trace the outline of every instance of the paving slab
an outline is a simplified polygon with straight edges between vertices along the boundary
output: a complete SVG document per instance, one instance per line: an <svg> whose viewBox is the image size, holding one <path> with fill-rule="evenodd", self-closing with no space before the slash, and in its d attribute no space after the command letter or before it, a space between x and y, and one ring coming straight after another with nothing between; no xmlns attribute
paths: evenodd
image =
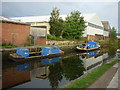
<svg viewBox="0 0 120 90"><path fill-rule="evenodd" d="M114 76L118 69L115 65L114 67L111 67L108 71L104 72L106 73L104 74L97 80L89 87L87 88L107 88L107 87Z"/></svg>
<svg viewBox="0 0 120 90"><path fill-rule="evenodd" d="M108 88L118 88L118 70L112 79L107 87Z"/></svg>

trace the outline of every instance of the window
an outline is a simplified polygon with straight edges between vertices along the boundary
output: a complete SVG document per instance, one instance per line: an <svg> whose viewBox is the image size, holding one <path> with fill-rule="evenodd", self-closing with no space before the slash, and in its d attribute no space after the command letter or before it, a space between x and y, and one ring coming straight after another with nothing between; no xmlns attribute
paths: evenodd
<svg viewBox="0 0 120 90"><path fill-rule="evenodd" d="M104 28L98 25L93 24L88 22L88 26L89 26L100 29L104 30Z"/></svg>

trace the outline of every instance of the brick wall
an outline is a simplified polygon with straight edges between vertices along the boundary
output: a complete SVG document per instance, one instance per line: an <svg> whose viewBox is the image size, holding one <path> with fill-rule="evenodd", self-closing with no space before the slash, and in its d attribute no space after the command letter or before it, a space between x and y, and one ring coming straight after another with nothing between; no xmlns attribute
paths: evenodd
<svg viewBox="0 0 120 90"><path fill-rule="evenodd" d="M89 41L95 40L95 36L93 35L87 35L87 40L91 40Z"/></svg>
<svg viewBox="0 0 120 90"><path fill-rule="evenodd" d="M109 40L109 37L105 36L104 35L104 40Z"/></svg>
<svg viewBox="0 0 120 90"><path fill-rule="evenodd" d="M2 30L2 43L9 43L10 42L11 43L19 46L24 44L26 42L26 38L29 36L30 32L30 26L28 25L19 24L9 23L5 22L0 22L0 25L2 23L2 28L0 28L0 33Z"/></svg>
<svg viewBox="0 0 120 90"><path fill-rule="evenodd" d="M38 45L46 45L46 37L37 37L35 41L35 44Z"/></svg>
<svg viewBox="0 0 120 90"><path fill-rule="evenodd" d="M91 40L89 41L96 40L103 40L104 38L104 36L102 35L94 35L96 36L92 35L87 35L87 40Z"/></svg>
<svg viewBox="0 0 120 90"><path fill-rule="evenodd" d="M103 40L104 38L104 36L102 35L95 34L95 40Z"/></svg>

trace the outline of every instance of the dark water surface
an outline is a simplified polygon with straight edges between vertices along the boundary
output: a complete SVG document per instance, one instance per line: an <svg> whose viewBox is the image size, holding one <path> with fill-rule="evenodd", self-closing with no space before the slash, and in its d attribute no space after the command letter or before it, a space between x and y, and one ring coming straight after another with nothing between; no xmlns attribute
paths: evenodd
<svg viewBox="0 0 120 90"><path fill-rule="evenodd" d="M3 52L2 59L3 66L2 71L2 78L3 88L57 88L63 86L72 80L73 80L83 75L83 74L96 67L102 65L107 61L116 56L117 56L117 58L120 53L117 52L117 48L106 48L108 49L103 49L85 53L79 52L73 49L65 50L65 54L63 56L59 57L55 57L48 59L49 58L38 60L34 60L27 62L16 63L7 58L10 56L8 55L12 52Z"/></svg>

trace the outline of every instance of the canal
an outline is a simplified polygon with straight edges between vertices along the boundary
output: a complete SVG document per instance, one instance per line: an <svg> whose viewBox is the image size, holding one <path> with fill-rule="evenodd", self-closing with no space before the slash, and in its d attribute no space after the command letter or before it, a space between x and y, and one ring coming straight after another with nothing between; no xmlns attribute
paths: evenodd
<svg viewBox="0 0 120 90"><path fill-rule="evenodd" d="M11 60L8 58L10 53L13 53L11 52L3 52L2 57L2 66L3 64L2 71L2 87L5 88L58 88L63 86L71 81L80 77L87 72L88 72L93 69L104 64L108 61L115 57L119 58L120 56L120 52L116 52L119 50L116 48L111 48L109 47L98 50L93 51L84 53L82 52L76 51L74 47L72 48L70 48L64 49L65 53L63 56L59 57L48 58L37 60L33 60L25 62L16 63Z"/></svg>

